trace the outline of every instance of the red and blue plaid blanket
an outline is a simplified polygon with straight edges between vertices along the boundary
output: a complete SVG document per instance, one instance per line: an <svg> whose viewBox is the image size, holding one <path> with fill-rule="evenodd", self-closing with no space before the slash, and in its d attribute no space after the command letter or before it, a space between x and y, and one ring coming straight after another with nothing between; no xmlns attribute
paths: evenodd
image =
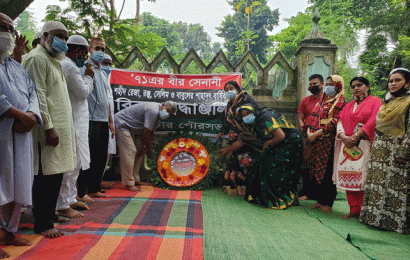
<svg viewBox="0 0 410 260"><path fill-rule="evenodd" d="M11 254L14 259L127 259L203 259L203 226L201 200L202 191L184 191L164 190L150 186L142 186L142 192L133 192L122 189L120 184L116 184L105 193L111 197L107 199L98 199L90 205L90 210L84 211L85 217L73 219L56 227L65 231L65 236L53 239L49 239L33 233L32 224L28 223L21 223L19 234L33 242L32 246L28 247L2 246L1 248Z"/></svg>

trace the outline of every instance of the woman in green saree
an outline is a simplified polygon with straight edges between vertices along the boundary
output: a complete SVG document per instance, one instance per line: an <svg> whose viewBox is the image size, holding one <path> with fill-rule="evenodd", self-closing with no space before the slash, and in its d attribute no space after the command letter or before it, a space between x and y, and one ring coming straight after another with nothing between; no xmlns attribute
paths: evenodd
<svg viewBox="0 0 410 260"><path fill-rule="evenodd" d="M259 155L256 159L254 164L250 169L249 183L246 190L245 199L249 202L259 204L269 208L278 209L285 209L294 204L297 199L297 180L301 166L302 158L302 140L300 135L294 126L286 121L282 115L271 109L266 108L256 112L255 108L250 104L246 104L238 109L238 114L242 119L244 124L241 142L248 144L255 145L259 141L261 147Z"/></svg>

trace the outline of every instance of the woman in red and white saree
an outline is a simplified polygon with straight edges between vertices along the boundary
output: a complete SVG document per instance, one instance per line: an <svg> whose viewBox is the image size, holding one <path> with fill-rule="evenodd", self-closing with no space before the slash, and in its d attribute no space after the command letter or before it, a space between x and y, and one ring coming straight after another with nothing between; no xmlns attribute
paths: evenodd
<svg viewBox="0 0 410 260"><path fill-rule="evenodd" d="M369 95L370 89L368 80L363 77L356 77L351 80L350 85L354 100L345 105L341 112L337 127L337 132L335 145L334 170L333 180L338 189L346 190L347 199L350 206L350 213L342 216L344 218L359 217L364 194L363 190L371 154L370 150L374 138L376 119L377 114L381 105L381 99Z"/></svg>

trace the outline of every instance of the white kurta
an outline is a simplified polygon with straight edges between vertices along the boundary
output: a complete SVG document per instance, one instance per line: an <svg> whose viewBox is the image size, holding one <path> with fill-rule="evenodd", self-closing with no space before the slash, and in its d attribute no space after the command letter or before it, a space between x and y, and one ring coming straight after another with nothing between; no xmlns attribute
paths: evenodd
<svg viewBox="0 0 410 260"><path fill-rule="evenodd" d="M87 98L93 89L93 79L89 76L82 77L79 69L70 58L66 57L61 63L63 72L67 82L67 86L72 108L76 141L77 149L77 158L80 162L82 170L87 170L90 166L90 156L88 136L89 128L89 114Z"/></svg>
<svg viewBox="0 0 410 260"><path fill-rule="evenodd" d="M27 73L21 65L10 58L6 60L6 64L0 64L0 205L3 205L14 201L26 205L32 205L32 185L34 173L33 158L33 141L31 132L20 134L11 132L14 119L5 118L1 116L6 111L13 106L25 112L29 111L38 115L38 119L41 120L39 106L34 84L29 77Z"/></svg>
<svg viewBox="0 0 410 260"><path fill-rule="evenodd" d="M41 143L41 156L42 170L44 175L58 174L73 171L76 164L76 153L75 138L71 105L68 93L66 81L63 74L61 64L58 60L50 56L43 46L39 45L27 54L22 64L35 84L38 97L41 114L44 123L43 127L33 130L35 156L37 153L37 144ZM59 143L55 148L49 145L45 145L45 130L54 128L59 137ZM35 174L38 170L38 160L35 158Z"/></svg>

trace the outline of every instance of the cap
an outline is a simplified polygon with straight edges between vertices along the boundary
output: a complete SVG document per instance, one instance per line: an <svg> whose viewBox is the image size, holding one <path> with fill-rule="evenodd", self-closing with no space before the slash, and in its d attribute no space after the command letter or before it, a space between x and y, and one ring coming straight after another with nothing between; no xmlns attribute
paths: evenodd
<svg viewBox="0 0 410 260"><path fill-rule="evenodd" d="M56 21L49 21L45 23L41 31L42 33L47 32L49 32L55 30L63 30L67 32L68 32L67 27L66 29L65 25L60 22Z"/></svg>
<svg viewBox="0 0 410 260"><path fill-rule="evenodd" d="M83 36L79 35L73 35L69 37L67 41L67 44L81 45L84 46L89 47L89 45L87 41Z"/></svg>

